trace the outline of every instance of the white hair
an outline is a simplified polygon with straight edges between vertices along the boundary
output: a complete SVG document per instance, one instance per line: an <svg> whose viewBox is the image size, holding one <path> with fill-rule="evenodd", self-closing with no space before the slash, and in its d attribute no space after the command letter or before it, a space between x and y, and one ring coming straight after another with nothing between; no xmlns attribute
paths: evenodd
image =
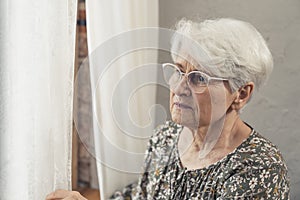
<svg viewBox="0 0 300 200"><path fill-rule="evenodd" d="M171 48L172 56L174 63L180 57L185 57L196 62L196 66L204 67L211 75L229 79L230 88L234 92L248 82L253 82L258 90L266 81L273 68L273 60L269 49L265 41L259 32L249 23L238 20L227 18L219 18L221 19L210 20L206 20L202 22L194 22L190 20L183 19L178 22L175 29L176 31L171 40Z"/></svg>

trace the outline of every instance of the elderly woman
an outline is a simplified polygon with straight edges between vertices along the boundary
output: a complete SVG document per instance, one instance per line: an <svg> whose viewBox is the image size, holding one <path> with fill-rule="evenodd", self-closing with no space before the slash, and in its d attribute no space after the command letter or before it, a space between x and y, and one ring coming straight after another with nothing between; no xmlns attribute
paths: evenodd
<svg viewBox="0 0 300 200"><path fill-rule="evenodd" d="M111 199L235 199L289 199L289 185L286 165L277 147L246 123L242 121L239 114L249 101L255 89L259 89L267 79L273 68L272 56L263 38L253 26L248 23L232 19L225 19L207 20L200 23L182 19L177 25L176 32L172 39L172 50L173 63L163 63L164 76L170 88L170 107L172 120L159 127L149 142L145 160L144 171L137 184L131 184L121 192L116 192ZM71 195L73 192L61 191L63 193Z"/></svg>

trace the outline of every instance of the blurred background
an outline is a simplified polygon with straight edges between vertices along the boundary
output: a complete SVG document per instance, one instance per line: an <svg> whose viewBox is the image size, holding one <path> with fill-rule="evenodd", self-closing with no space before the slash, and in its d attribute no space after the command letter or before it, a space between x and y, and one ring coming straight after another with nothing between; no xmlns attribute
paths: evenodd
<svg viewBox="0 0 300 200"><path fill-rule="evenodd" d="M225 1L219 0L212 1L206 0L191 0L187 1L177 0L162 0L158 2L158 23L159 27L172 28L176 22L183 17L207 19L210 18L231 17L249 22L254 25L267 41L273 55L274 61L274 70L266 86L260 91L255 96L242 114L242 118L251 125L263 135L268 138L279 147L287 163L291 180L291 199L300 199L300 181L300 162L299 151L300 141L299 137L300 107L299 101L300 95L299 79L300 75L300 64L299 60L300 40L300 1L296 0L283 1L279 0L267 0L263 1L257 0L249 1L229 0ZM99 199L98 180L95 160L86 149L78 137L74 129L73 138L73 160L72 183L73 189L78 189L91 200ZM86 5L85 0L79 0L78 5L77 27L76 64L76 70L79 67L88 54L87 36ZM156 102L161 105L167 110L169 109L168 103L169 93L166 88L157 86ZM160 52L158 56L158 63L169 62L171 59L167 52ZM87 102L79 101L80 109L84 111ZM116 23L123 23L112 19L107 19L113 25ZM115 10L108 10L108 12L118 12ZM86 137L90 137L87 133Z"/></svg>

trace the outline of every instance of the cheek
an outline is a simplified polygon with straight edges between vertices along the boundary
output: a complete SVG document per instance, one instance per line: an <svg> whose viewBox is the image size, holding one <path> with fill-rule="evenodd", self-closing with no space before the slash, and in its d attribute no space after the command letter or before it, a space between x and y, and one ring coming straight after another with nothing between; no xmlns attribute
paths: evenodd
<svg viewBox="0 0 300 200"><path fill-rule="evenodd" d="M171 112L172 110L173 101L174 93L170 91L170 95L169 104L169 108Z"/></svg>
<svg viewBox="0 0 300 200"><path fill-rule="evenodd" d="M197 108L195 101L197 100L192 100L192 97L189 97L185 99L186 101L184 102L189 102L189 106L190 105L195 109L184 109L182 110L177 108L173 105L175 93L170 92L170 112L172 120L177 123L188 127L194 127L196 123L197 125L198 123L198 121L195 113L197 109L196 106Z"/></svg>
<svg viewBox="0 0 300 200"><path fill-rule="evenodd" d="M214 119L218 119L224 115L227 111L230 105L230 93L226 89L224 86L222 90L222 88L211 89L210 92L210 96L209 98L211 102L210 103L210 112L213 120Z"/></svg>
<svg viewBox="0 0 300 200"><path fill-rule="evenodd" d="M209 95L205 94L200 94L202 95L198 95L196 99L195 97L196 110L195 108L196 112L197 113L195 113L200 120L201 121L205 120L206 118L210 118L212 104L211 103L211 99Z"/></svg>

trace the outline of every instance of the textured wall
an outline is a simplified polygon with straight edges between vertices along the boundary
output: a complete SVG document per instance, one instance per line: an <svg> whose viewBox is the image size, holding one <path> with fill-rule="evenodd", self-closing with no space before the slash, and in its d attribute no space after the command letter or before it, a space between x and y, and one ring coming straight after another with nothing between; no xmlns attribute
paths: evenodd
<svg viewBox="0 0 300 200"><path fill-rule="evenodd" d="M256 0L249 1L231 0L224 1L220 0L211 1L207 0L162 0L160 3L160 27L171 28L178 19L189 16L193 17L198 16L204 19L209 18L230 17L240 19L252 23L262 34L267 41L274 57L274 70L266 86L258 93L255 96L242 114L243 119L249 123L257 130L269 139L279 147L284 156L288 166L291 179L291 199L300 199L300 158L299 154L300 144L299 129L300 115L300 88L299 84L300 72L300 0L294 0L285 1L281 0L266 0L262 1ZM159 88L158 102L168 107L167 103L161 103L168 101L168 92L162 88ZM170 58L165 55L160 55L160 61L165 61Z"/></svg>

